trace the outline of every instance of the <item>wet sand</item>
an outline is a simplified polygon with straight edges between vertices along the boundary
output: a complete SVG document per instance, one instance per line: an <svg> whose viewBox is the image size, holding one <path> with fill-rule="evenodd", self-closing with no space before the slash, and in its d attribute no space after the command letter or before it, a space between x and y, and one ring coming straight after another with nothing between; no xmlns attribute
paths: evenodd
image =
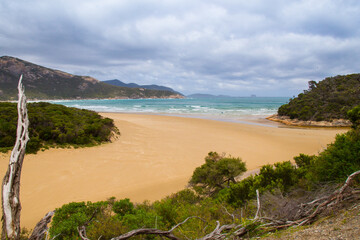
<svg viewBox="0 0 360 240"><path fill-rule="evenodd" d="M119 139L111 143L89 148L73 149L52 149L33 155L26 155L23 168L21 181L22 225L28 228L33 228L36 222L49 211L73 201L93 201L104 200L113 196L118 199L129 198L136 203L146 200L154 201L185 188L195 168L204 163L204 158L209 151L224 152L236 157L240 157L246 162L248 170L254 170L268 163L290 160L299 153L316 154L333 141L336 134L347 131L344 129L312 129L280 128L210 120L154 115L110 113L101 114L114 120L121 133ZM7 168L9 154L0 154L0 176L4 175Z"/></svg>

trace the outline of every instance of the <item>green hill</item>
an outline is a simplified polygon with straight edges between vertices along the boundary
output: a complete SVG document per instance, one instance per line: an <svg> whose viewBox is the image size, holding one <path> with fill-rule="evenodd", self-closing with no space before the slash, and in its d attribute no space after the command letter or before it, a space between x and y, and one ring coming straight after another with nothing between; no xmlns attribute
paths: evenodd
<svg viewBox="0 0 360 240"><path fill-rule="evenodd" d="M124 87L135 88L140 88L156 90L170 91L180 95L182 95L181 93L177 92L171 88L164 86L154 85L156 84L148 85L139 85L135 83L125 83L117 79L115 79L111 80L101 81L103 82L111 85Z"/></svg>
<svg viewBox="0 0 360 240"><path fill-rule="evenodd" d="M346 113L355 106L360 104L360 74L350 74L339 76L326 78L318 83L314 81L309 81L309 89L304 91L304 93L300 93L297 97L290 99L289 103L281 106L278 110L278 116L287 116L291 119L296 119L306 121L332 121L336 119L346 119L347 117Z"/></svg>
<svg viewBox="0 0 360 240"><path fill-rule="evenodd" d="M47 68L20 59L6 56L0 57L0 100L17 100L17 85L20 75L23 74L23 81L28 99L75 99L98 98L181 98L183 96L170 91L152 90L140 88L136 88L118 87L101 82L91 77L74 75L60 71Z"/></svg>

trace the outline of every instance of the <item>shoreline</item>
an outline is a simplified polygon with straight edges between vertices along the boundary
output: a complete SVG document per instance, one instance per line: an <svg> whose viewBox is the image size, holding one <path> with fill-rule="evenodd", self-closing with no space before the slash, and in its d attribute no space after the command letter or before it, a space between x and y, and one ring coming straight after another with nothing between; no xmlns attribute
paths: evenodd
<svg viewBox="0 0 360 240"><path fill-rule="evenodd" d="M97 113L106 115L107 114L127 114L156 116L175 117L183 118L198 119L209 120L223 122L236 123L248 125L253 125L267 127L288 127L288 126L279 122L268 120L269 115L242 115L241 117L237 116L227 116L211 115L205 116L207 115L196 114L174 113L173 114L169 113L161 113L139 112L110 112L98 111Z"/></svg>
<svg viewBox="0 0 360 240"><path fill-rule="evenodd" d="M113 196L118 199L129 198L134 202L141 202L145 200L155 201L185 188L195 168L203 164L205 156L211 151L224 152L233 156L242 158L246 163L248 171L252 171L266 164L290 160L299 153L316 154L333 141L336 134L347 131L343 129L307 129L272 127L205 119L144 114L112 113L99 113L103 116L113 119L121 134L119 138L112 142L88 148L68 149L50 149L35 155L31 154L25 156L21 182L21 200L23 208L21 221L24 227L31 228L49 211L59 207L66 203L77 201L98 201L105 200ZM4 174L7 168L9 154L0 154L0 174Z"/></svg>

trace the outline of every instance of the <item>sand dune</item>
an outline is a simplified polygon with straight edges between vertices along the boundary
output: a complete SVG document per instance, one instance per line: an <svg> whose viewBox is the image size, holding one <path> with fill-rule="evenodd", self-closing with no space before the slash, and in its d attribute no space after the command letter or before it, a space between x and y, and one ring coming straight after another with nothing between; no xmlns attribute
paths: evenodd
<svg viewBox="0 0 360 240"><path fill-rule="evenodd" d="M333 141L336 134L347 130L335 129L305 129L268 127L208 120L154 115L126 114L116 114L104 113L103 115L114 119L121 133L120 138L112 143L90 148L74 149L52 149L33 155L26 155L24 163L21 182L22 220L22 226L30 228L48 211L72 201L90 201L105 200L113 195L118 199L129 198L133 201L156 200L184 188L194 169L204 163L204 158L209 151L225 152L232 155L241 157L246 163L249 170L255 169L265 164L289 160L298 153L316 154ZM8 164L9 154L0 154L0 173L3 177Z"/></svg>

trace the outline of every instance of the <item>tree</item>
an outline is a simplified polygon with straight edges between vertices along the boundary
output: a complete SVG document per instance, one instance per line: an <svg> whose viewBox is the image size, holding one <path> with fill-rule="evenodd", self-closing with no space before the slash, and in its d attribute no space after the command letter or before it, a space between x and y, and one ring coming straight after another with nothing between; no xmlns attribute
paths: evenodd
<svg viewBox="0 0 360 240"><path fill-rule="evenodd" d="M316 81L311 80L311 81L308 82L309 90L311 90L315 89L317 85Z"/></svg>
<svg viewBox="0 0 360 240"><path fill-rule="evenodd" d="M230 183L236 183L235 178L243 173L247 170L244 162L239 158L234 158L230 156L226 157L222 156L215 152L210 152L205 159L205 164L195 169L189 183L190 186L193 187L196 192L203 195L211 195L217 192L226 187L229 187Z"/></svg>

